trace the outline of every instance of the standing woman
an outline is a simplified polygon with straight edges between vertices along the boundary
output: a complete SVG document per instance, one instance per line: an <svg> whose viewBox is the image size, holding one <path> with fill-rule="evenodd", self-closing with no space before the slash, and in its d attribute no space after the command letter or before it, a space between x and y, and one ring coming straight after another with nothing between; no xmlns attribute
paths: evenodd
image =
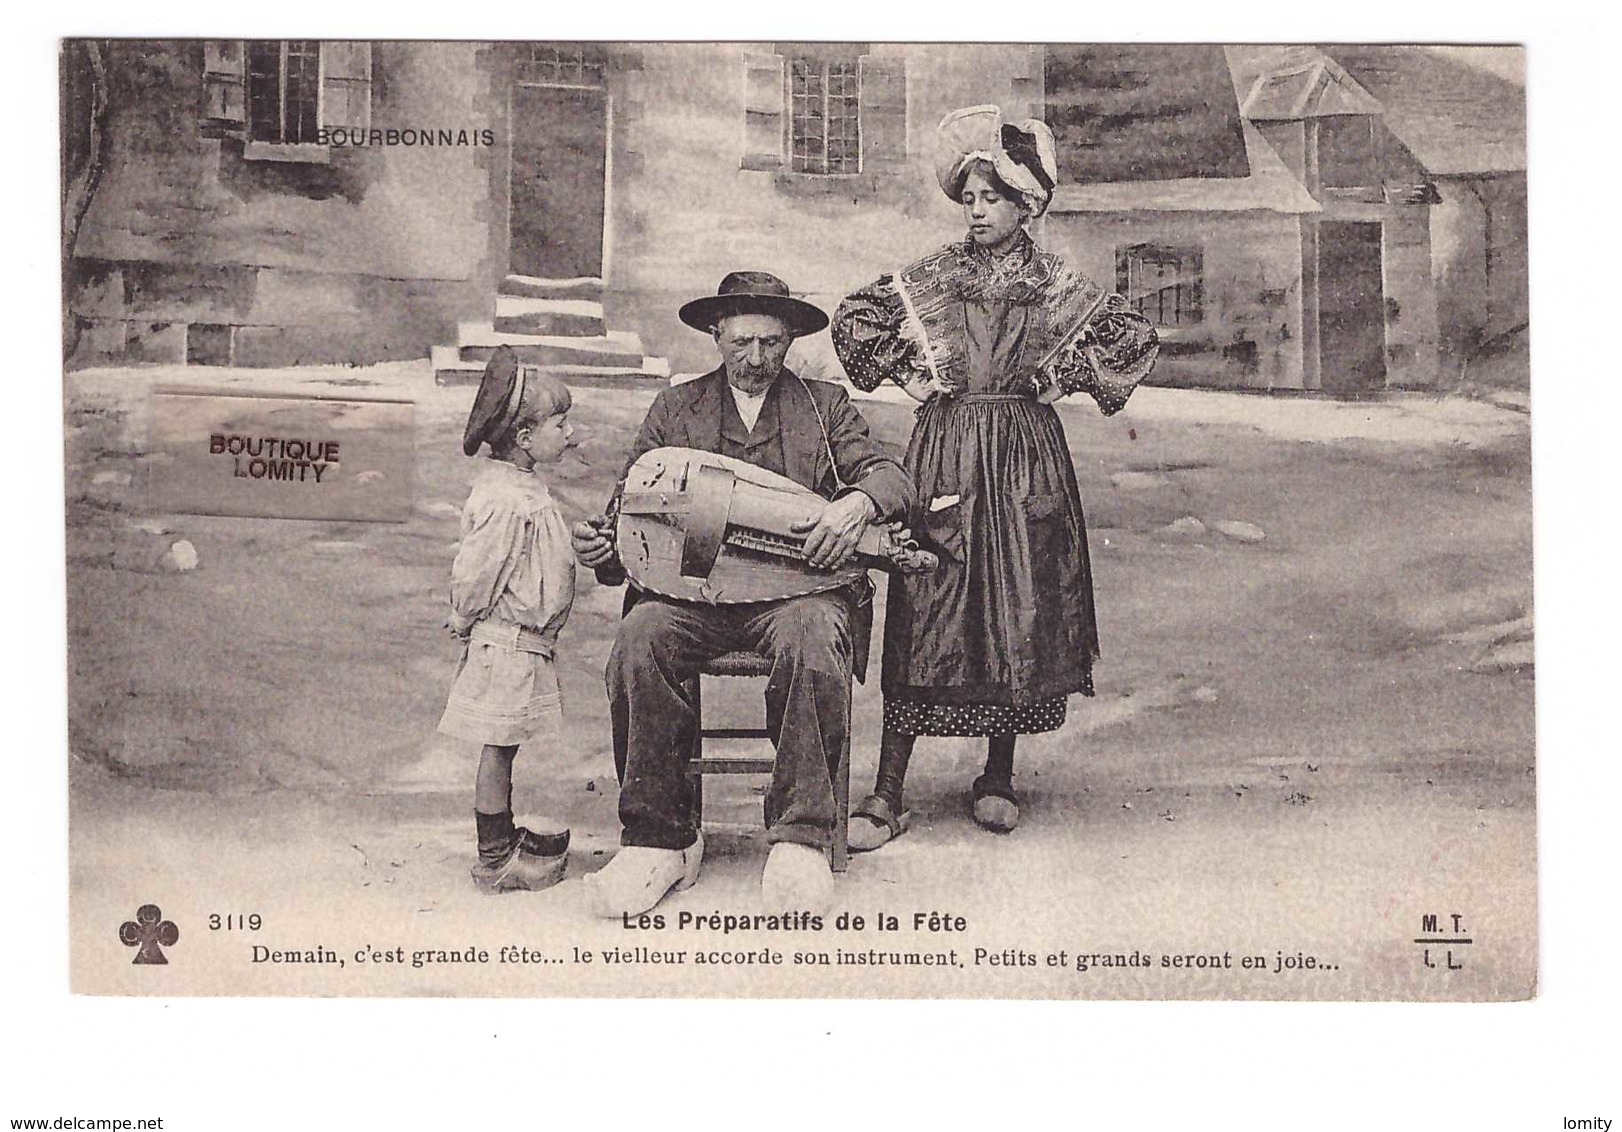
<svg viewBox="0 0 1622 1132"><path fill-rule="evenodd" d="M1091 395L1106 415L1117 412L1155 363L1156 333L1127 303L1039 249L1025 229L1050 203L1057 172L1052 132L1038 120L1006 125L995 105L955 111L940 122L937 176L941 187L964 210L968 236L856 292L843 301L833 323L834 345L853 384L868 392L889 378L921 402L906 461L921 503L912 529L941 560L937 571L892 580L884 639L884 728L875 790L852 812L851 849L876 849L906 829L902 783L918 735L986 737L985 771L972 783L973 819L990 832L1009 832L1019 821L1019 802L1012 785L1016 737L1061 727L1069 693L1093 694L1091 666L1099 653L1085 531L1076 477L1053 400L1076 391Z"/></svg>

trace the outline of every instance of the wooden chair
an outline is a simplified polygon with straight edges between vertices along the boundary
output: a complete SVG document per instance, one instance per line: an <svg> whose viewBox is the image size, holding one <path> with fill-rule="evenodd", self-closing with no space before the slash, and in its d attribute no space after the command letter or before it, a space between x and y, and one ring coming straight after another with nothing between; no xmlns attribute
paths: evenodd
<svg viewBox="0 0 1622 1132"><path fill-rule="evenodd" d="M772 662L766 657L749 651L734 651L714 659L691 681L690 688L698 725L688 766L695 820L702 826L704 775L709 774L771 774L774 764L773 757L717 757L705 754L705 740L728 741L771 741L765 727L711 727L705 725L701 694L703 677L768 677ZM850 752L849 745L850 723L847 706L845 749L840 751L833 786L837 816L834 830L831 863L832 870L838 874L846 871L848 863L848 828Z"/></svg>

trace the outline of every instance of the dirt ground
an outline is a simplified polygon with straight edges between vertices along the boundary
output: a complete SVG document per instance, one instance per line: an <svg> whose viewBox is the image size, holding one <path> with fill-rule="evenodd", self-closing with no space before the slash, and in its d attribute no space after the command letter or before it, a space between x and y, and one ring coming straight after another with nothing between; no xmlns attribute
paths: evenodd
<svg viewBox="0 0 1622 1132"><path fill-rule="evenodd" d="M1524 998L1536 990L1536 903L1529 425L1516 406L1414 396L1354 404L1146 388L1108 421L1087 403L1061 407L1087 508L1104 654L1094 700L1073 699L1064 729L1020 742L1016 779L1026 801L1022 826L1006 838L981 833L968 819L966 792L984 748L970 740L922 740L908 785L913 829L884 851L854 859L823 931L681 928L679 913L766 914L756 883L764 852L757 781L737 778L711 787L705 878L660 906L671 922L651 931L587 918L576 879L613 853L618 832L602 673L622 598L585 574L560 654L569 728L551 747L523 752L516 770L519 815L574 830L570 879L548 892L485 899L471 890L471 782L478 749L434 735L458 649L442 627L459 511L474 466L458 445L470 390L436 388L426 363L278 371L95 369L68 376L67 517L70 678L72 893L75 990L110 993L926 995L1023 997ZM417 483L410 521L388 525L153 514L143 508L146 393L157 382L414 398ZM653 390L577 389L579 445L547 478L571 518L602 505ZM157 903L182 934L161 972L132 966L117 927L143 903ZM876 678L856 694L853 793L871 784L880 718ZM912 420L905 403L862 401L876 433L900 452ZM705 694L727 714L758 713L758 688L732 680ZM255 947L342 956L344 964L255 962ZM177 569L171 547L182 539L196 548L196 568ZM540 960L496 961L505 945L532 946ZM930 931L928 912L963 918L962 929ZM361 959L401 946L406 963ZM838 912L863 916L862 929L835 927ZM231 928L234 914L259 916L257 930Z"/></svg>

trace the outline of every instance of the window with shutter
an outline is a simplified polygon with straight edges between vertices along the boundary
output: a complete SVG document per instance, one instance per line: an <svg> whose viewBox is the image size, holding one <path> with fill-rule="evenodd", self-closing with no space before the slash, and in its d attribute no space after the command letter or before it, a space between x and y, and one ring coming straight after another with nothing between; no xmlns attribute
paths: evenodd
<svg viewBox="0 0 1622 1132"><path fill-rule="evenodd" d="M246 41L214 40L204 41L202 121L209 136L236 136L245 141L244 158L326 162L330 150L322 131L368 129L371 121L372 53L370 42L293 40Z"/></svg>
<svg viewBox="0 0 1622 1132"><path fill-rule="evenodd" d="M875 54L867 44L778 43L773 54L746 54L744 169L779 170L778 187L786 191L824 192L838 186L872 189L873 183L855 184L857 174L891 174L903 171L907 161L905 57L899 48L882 48Z"/></svg>

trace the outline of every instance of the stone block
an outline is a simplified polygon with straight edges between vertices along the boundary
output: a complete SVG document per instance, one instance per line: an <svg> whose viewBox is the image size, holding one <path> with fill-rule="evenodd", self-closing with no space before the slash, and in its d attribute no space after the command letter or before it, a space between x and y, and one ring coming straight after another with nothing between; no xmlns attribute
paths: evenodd
<svg viewBox="0 0 1622 1132"><path fill-rule="evenodd" d="M128 361L168 364L184 364L186 357L186 323L150 322L131 320L127 325L125 355Z"/></svg>
<svg viewBox="0 0 1622 1132"><path fill-rule="evenodd" d="M243 321L253 302L257 269L245 266L153 263L128 264L123 272L125 308L129 317L156 322L199 322L223 324Z"/></svg>
<svg viewBox="0 0 1622 1132"><path fill-rule="evenodd" d="M125 351L127 338L127 325L123 319L83 319L77 355L92 364L122 357Z"/></svg>
<svg viewBox="0 0 1622 1132"><path fill-rule="evenodd" d="M187 326L186 361L189 366L230 366L233 360L232 349L233 328L227 324L194 323Z"/></svg>

